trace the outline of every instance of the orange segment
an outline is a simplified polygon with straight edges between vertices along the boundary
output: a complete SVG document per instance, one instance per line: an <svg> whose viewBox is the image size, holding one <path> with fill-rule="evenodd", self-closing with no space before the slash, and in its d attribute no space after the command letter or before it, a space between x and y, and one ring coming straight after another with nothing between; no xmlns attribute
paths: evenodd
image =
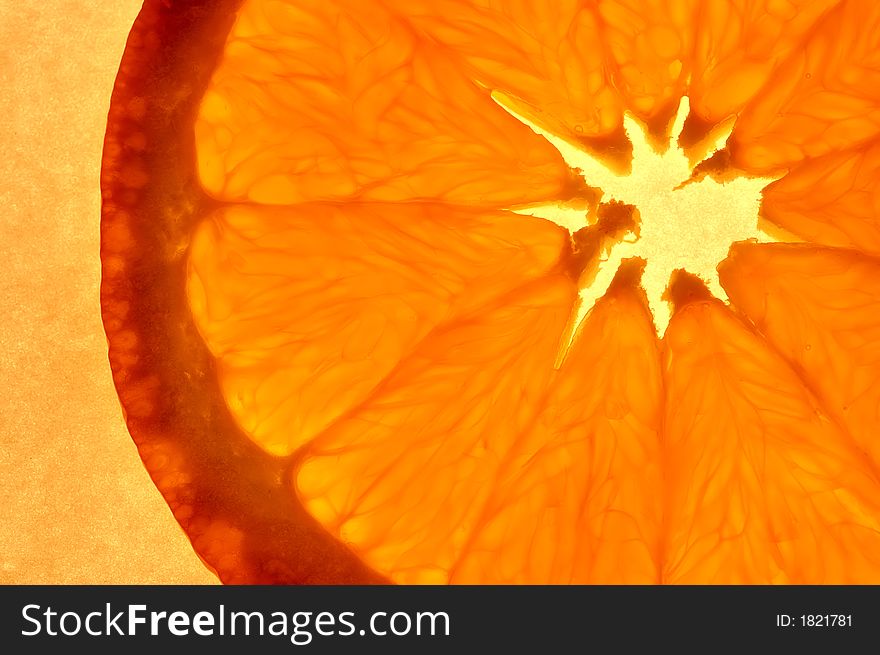
<svg viewBox="0 0 880 655"><path fill-rule="evenodd" d="M739 118L729 142L735 165L754 173L768 172L790 166L806 158L818 157L835 150L846 149L874 138L880 131L880 4L872 0L846 0L827 14L805 42L777 70Z"/></svg>
<svg viewBox="0 0 880 655"><path fill-rule="evenodd" d="M880 470L880 441L877 430L880 416L880 261L851 252L803 245L760 245L742 243L732 247L730 258L720 267L721 281L735 304L808 381L830 415L845 427L850 438L870 457L876 470Z"/></svg>
<svg viewBox="0 0 880 655"><path fill-rule="evenodd" d="M400 583L447 583L474 529L503 464L516 455L520 435L531 427L550 380L554 360L575 299L575 289L568 278L553 275L531 283L468 319L432 332L372 395L307 447L295 479L300 501L328 530L350 546L365 562Z"/></svg>
<svg viewBox="0 0 880 655"><path fill-rule="evenodd" d="M864 583L880 581L880 485L856 447L822 412L800 379L776 353L718 302L713 300L691 303L674 315L665 339L663 358L666 391L663 441L666 470L665 523L668 527L663 580L672 583Z"/></svg>
<svg viewBox="0 0 880 655"><path fill-rule="evenodd" d="M661 390L658 344L643 292L635 287L626 270L588 315L561 369L556 372L535 424L510 445L503 468L497 475L477 528L470 536L451 577L452 582L526 583L536 580L548 583L648 584L658 582L660 566L661 488L662 470L658 436Z"/></svg>
<svg viewBox="0 0 880 655"><path fill-rule="evenodd" d="M197 325L218 363L223 392L234 415L256 442L274 454L289 454L367 396L375 386L437 326L473 312L515 288L554 269L568 250L567 232L548 221L511 214L425 204L395 205L317 204L288 208L229 207L201 225L192 244L188 290Z"/></svg>
<svg viewBox="0 0 880 655"><path fill-rule="evenodd" d="M621 163L628 160L630 149L622 127L622 101L613 84L611 73L601 43L602 36L598 17L589 4L576 0L559 0L552 2L532 2L521 0L394 0L394 4L416 28L445 46L467 65L469 75L491 89L502 93L504 103L543 128L561 137L600 151L601 155Z"/></svg>
<svg viewBox="0 0 880 655"><path fill-rule="evenodd" d="M880 142L875 142L868 148L830 154L795 166L789 174L768 186L763 192L762 215L787 230L814 243L853 248L880 256Z"/></svg>
<svg viewBox="0 0 880 655"><path fill-rule="evenodd" d="M667 138L669 124L676 111L689 73L688 62L692 48L694 7L692 0L612 0L598 3L597 10L602 22L602 35L612 59L616 65L615 83L624 98L627 108L644 121L654 136Z"/></svg>
<svg viewBox="0 0 880 655"><path fill-rule="evenodd" d="M710 0L697 3L695 46L693 53L693 76L689 86L691 114L687 122L684 139L692 139L717 123L737 113L757 96L758 92L788 55L800 48L804 37L826 11L841 0Z"/></svg>
<svg viewBox="0 0 880 655"><path fill-rule="evenodd" d="M429 40L417 36L400 17L390 14L379 1L352 2L315 0L293 3L252 0L242 7L196 121L198 169L204 187L217 198L275 204L349 198L389 201L428 198L486 206L507 206L571 196L574 178L556 150L493 103L488 93L466 77L458 64Z"/></svg>

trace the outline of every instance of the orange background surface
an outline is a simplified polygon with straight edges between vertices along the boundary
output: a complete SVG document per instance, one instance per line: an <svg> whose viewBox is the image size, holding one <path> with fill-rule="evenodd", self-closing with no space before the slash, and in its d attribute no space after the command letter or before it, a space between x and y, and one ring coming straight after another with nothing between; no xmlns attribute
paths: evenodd
<svg viewBox="0 0 880 655"><path fill-rule="evenodd" d="M143 468L126 429L111 380L99 307L99 174L102 143L111 90L127 35L142 0L115 0L106 3L81 0L43 0L39 2L0 2L0 78L2 82L0 132L3 154L0 160L0 263L0 555L0 583L213 583L217 579L201 564Z"/></svg>

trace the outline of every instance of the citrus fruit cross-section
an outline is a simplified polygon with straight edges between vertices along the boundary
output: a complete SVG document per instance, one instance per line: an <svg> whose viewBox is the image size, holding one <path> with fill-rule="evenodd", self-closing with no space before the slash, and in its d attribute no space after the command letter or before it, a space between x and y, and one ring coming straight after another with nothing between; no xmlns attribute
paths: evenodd
<svg viewBox="0 0 880 655"><path fill-rule="evenodd" d="M880 583L880 56L880 5L868 0L358 0L147 0L129 38L112 98L102 167L102 310L113 376L130 431L148 471L202 560L227 583L773 584Z"/></svg>

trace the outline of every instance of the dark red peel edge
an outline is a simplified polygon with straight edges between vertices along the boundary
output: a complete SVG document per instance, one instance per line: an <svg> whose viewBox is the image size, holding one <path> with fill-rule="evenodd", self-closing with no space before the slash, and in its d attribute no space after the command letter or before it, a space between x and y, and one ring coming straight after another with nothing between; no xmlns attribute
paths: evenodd
<svg viewBox="0 0 880 655"><path fill-rule="evenodd" d="M387 582L320 526L303 508L285 479L285 461L266 454L241 431L226 408L215 369L215 362L198 332L188 305L185 287L188 248L195 225L219 205L205 195L197 179L193 122L242 0L147 0L131 31L112 96L101 173L102 211L101 236L102 275L101 306L113 376L129 429L147 469L202 560L227 584L362 584Z"/></svg>

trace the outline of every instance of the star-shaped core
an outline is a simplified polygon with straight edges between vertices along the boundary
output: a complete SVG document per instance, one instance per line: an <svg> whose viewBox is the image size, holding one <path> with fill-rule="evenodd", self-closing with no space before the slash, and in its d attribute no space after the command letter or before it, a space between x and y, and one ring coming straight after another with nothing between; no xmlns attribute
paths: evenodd
<svg viewBox="0 0 880 655"><path fill-rule="evenodd" d="M569 165L579 171L588 185L603 190L602 202L617 201L636 207L640 217L639 234L632 232L616 243L600 261L597 276L580 289L580 313L575 322L576 326L606 291L623 259L638 256L647 262L642 280L658 333L663 335L671 317L670 305L662 299L674 269L682 269L700 277L715 296L727 302L727 295L719 283L716 267L726 257L732 242L747 240L769 242L777 240L761 227L758 215L762 189L773 179L740 177L722 183L708 176L692 179L693 166L675 138L665 152L660 152L649 144L647 136L636 120L629 116L624 117L625 130L633 146L632 172L628 174L616 174L587 152L540 128L507 107L499 95L496 102L555 146ZM563 204L524 207L515 211L551 220L574 232L597 219L585 216L582 208L574 209ZM688 98L683 97L673 125L672 134L679 135L689 110ZM710 155L722 147L730 133L716 136L709 150Z"/></svg>

